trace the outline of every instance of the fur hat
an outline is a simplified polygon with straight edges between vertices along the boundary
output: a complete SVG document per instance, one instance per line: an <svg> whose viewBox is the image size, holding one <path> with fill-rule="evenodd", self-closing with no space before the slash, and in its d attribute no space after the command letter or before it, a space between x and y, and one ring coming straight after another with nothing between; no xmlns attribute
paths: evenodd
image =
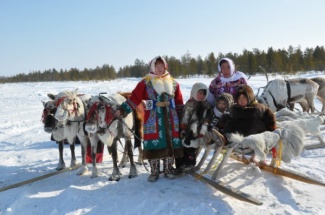
<svg viewBox="0 0 325 215"><path fill-rule="evenodd" d="M205 90L206 94L206 95L203 101L205 101L207 99L209 90L208 91L208 87L203 83L197 82L199 83L195 83L192 88L191 93L191 97L197 101L197 92L200 90Z"/></svg>
<svg viewBox="0 0 325 215"><path fill-rule="evenodd" d="M234 103L233 96L229 93L222 93L218 95L217 96L215 102L216 100L216 104L220 101L225 101L227 105L227 109L228 108Z"/></svg>
<svg viewBox="0 0 325 215"><path fill-rule="evenodd" d="M165 72L167 71L168 67L166 60L162 57L160 56L159 56L155 57L155 58L151 60L150 65L150 73L154 73L155 75L155 65L158 59L159 60L160 60L164 63L165 67Z"/></svg>
<svg viewBox="0 0 325 215"><path fill-rule="evenodd" d="M238 103L238 99L240 95L244 95L247 99L248 100L248 104L250 104L255 101L255 96L253 90L250 86L243 84L244 85L240 85L237 90L235 94L234 95L234 102L237 103Z"/></svg>
<svg viewBox="0 0 325 215"><path fill-rule="evenodd" d="M229 58L222 58L218 63L218 71L221 72L221 64L226 61L227 62L229 63L231 75L233 75L235 71L235 65L233 61Z"/></svg>

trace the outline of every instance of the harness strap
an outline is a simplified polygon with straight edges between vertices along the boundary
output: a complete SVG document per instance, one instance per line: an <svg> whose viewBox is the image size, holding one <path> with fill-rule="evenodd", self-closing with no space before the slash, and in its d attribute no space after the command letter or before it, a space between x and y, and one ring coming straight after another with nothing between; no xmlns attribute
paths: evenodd
<svg viewBox="0 0 325 215"><path fill-rule="evenodd" d="M288 102L291 98L291 88L289 82L286 80L285 80L287 88Z"/></svg>

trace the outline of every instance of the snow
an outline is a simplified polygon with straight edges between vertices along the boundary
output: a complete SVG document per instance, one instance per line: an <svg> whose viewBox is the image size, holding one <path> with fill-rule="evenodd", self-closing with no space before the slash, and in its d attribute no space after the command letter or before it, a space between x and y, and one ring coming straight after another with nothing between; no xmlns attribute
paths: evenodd
<svg viewBox="0 0 325 215"><path fill-rule="evenodd" d="M262 201L263 205L259 206L238 200L215 189L188 175L170 181L162 176L154 183L146 182L149 174L144 166L138 165L139 177L128 179L129 166L121 169L123 176L119 182L107 181L112 171L112 161L106 149L103 163L97 164L102 176L90 179L90 171L82 176L76 176L76 170L67 172L32 183L0 192L0 215L11 214L37 215L42 214L52 215L63 214L73 215L78 214L173 214L181 215L196 214L302 214L323 214L325 202L325 186L313 185L279 176L263 171L251 165L245 165L230 158L218 179ZM80 93L95 95L101 92L113 93L119 91L131 91L140 79L130 78L112 81L96 82L57 82L0 84L0 171L0 188L55 171L58 161L58 151L57 144L50 140L50 135L44 131L41 121L43 106L41 101L48 101L47 93L57 93L64 90L73 90L78 88ZM304 150L300 157L294 159L288 164L282 162L280 167L310 176L325 183L325 147L311 150ZM189 99L191 87L196 82L202 82L209 85L212 78L197 77L189 79L176 79L180 83L185 102ZM265 75L256 75L248 79L256 94L258 88L266 84ZM66 165L70 165L70 151L68 145L65 145L64 154ZM316 144L319 140L314 136L306 135L306 144ZM299 77L325 76L319 73L299 74ZM81 162L80 151L80 145L76 145L77 162ZM321 125L321 138L325 133L325 125ZM316 100L316 109L321 110L321 104ZM270 80L281 76L271 76ZM91 164L87 166L91 171ZM136 156L139 151L135 150Z"/></svg>

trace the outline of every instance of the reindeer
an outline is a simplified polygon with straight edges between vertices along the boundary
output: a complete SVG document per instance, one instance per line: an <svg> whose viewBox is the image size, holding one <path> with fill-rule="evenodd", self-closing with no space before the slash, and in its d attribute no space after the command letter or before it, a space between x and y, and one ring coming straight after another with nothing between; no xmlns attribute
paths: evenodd
<svg viewBox="0 0 325 215"><path fill-rule="evenodd" d="M66 138L64 131L64 125L66 122L63 123L58 121L54 116L57 110L57 106L60 101L67 96L71 94L71 92L69 91L62 91L56 95L49 93L48 96L51 100L47 101L48 102L43 101L44 110L43 111L42 117L42 121L44 125L44 131L52 134L52 138L58 143L59 153L59 162L57 168L56 166L56 170L60 170L66 168L65 163L63 157L64 141ZM77 165L77 161L75 155L75 140L74 142L69 144L71 153L71 158L70 167L74 167ZM79 95L79 96L82 100L86 100L90 97L86 95Z"/></svg>
<svg viewBox="0 0 325 215"><path fill-rule="evenodd" d="M318 91L319 85L313 81L305 78L299 78L295 79L290 79L286 80L276 79L269 82L266 86L261 96L256 96L259 102L266 105L274 112L286 107L290 103L302 103L306 101L307 105L303 111L307 111L311 110L312 114L315 111L314 100Z"/></svg>
<svg viewBox="0 0 325 215"><path fill-rule="evenodd" d="M48 133L51 133L53 139L58 143L59 155L59 162L56 168L56 170L61 170L65 168L66 168L66 166L63 158L64 140L65 139L64 132L64 128L62 124L58 122L59 121L54 118L54 114L55 114L57 109L56 104L56 99L54 95L52 94L48 94L48 97L53 100L51 100L46 102L42 100L44 108L42 116L42 121L44 125L44 131ZM70 167L73 167L77 165L77 163L75 155L75 146L74 144L70 144L71 158Z"/></svg>
<svg viewBox="0 0 325 215"><path fill-rule="evenodd" d="M137 122L139 118L135 117L131 114L124 118L118 119L114 118L114 113L117 108L122 102L126 101L125 97L118 93L105 97L101 95L92 97L89 101L89 110L87 115L85 128L89 135L92 151L93 164L92 175L91 177L97 177L99 174L94 157L95 157L95 150L97 147L98 140L100 140L109 147L111 148L113 161L113 171L108 180L115 181L120 180L120 176L121 174L117 165L117 141L121 138L125 138L125 150L124 154L127 152L130 162L130 167L129 178L137 177L138 174L133 157L131 137L134 133L130 129L134 127L134 123L138 123L135 130L135 145L139 145L139 157L142 160L141 136L141 123ZM125 161L124 155L121 162Z"/></svg>
<svg viewBox="0 0 325 215"><path fill-rule="evenodd" d="M311 80L317 83L319 86L316 96L318 100L322 103L322 107L321 111L322 113L325 112L325 78L321 77L315 77L310 79ZM308 109L308 105L306 100L304 100L300 102L299 103L303 110L304 110ZM290 109L293 110L294 108L294 103L290 103Z"/></svg>
<svg viewBox="0 0 325 215"><path fill-rule="evenodd" d="M86 106L85 102L91 97L89 95L85 95L83 99L77 94L77 89L73 91L66 91L59 93L57 104L57 110L54 116L59 122L59 123L63 124L64 130L64 135L70 145L74 143L76 136L80 141L81 145L82 165L77 171L77 175L81 175L87 172L88 170L85 157L86 157L87 144L89 143L89 139L83 128L84 123L86 115Z"/></svg>

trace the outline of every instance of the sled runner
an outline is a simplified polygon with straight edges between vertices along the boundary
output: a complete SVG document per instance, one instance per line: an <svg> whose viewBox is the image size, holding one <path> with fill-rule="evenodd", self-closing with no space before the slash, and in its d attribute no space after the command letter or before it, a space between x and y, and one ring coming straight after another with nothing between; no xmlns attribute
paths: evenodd
<svg viewBox="0 0 325 215"><path fill-rule="evenodd" d="M73 167L68 167L58 171L48 173L41 176L30 179L17 183L0 188L0 192L1 192L18 187L28 184L45 179L56 175L70 171L77 169L82 165L80 164L78 164Z"/></svg>

